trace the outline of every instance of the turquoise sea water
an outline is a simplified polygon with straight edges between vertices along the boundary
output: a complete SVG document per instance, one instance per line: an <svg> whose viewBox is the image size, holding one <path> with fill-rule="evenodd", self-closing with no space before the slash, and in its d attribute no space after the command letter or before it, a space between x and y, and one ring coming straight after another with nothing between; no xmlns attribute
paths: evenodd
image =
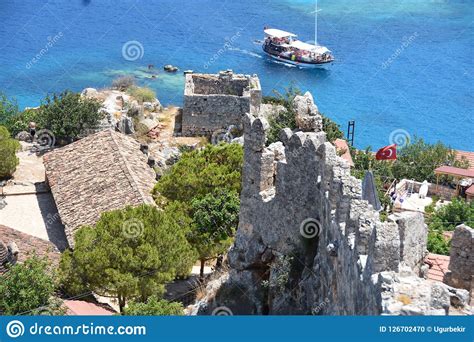
<svg viewBox="0 0 474 342"><path fill-rule="evenodd" d="M259 75L266 95L274 89L281 90L292 82L302 90L312 92L321 111L339 123L346 130L348 120L356 120L355 144L359 147L370 145L376 148L390 143L390 132L404 129L410 136L419 135L431 142L440 140L458 149L474 150L473 81L474 3L470 0L319 0L319 42L329 47L335 54L336 62L326 70L303 70L276 64L267 60L254 40L262 38L263 27L267 25L296 32L303 41L314 40L314 2L304 0L242 1L190 0L0 0L0 90L17 99L20 106L37 106L46 93L68 89L79 91L86 87L106 87L117 74L133 73L141 83L153 87L164 104L178 104L182 103L183 77L181 72L175 75L163 73L160 67L169 63L176 65L182 70L189 69L202 72L215 72L222 69L232 69L239 72ZM146 70L149 64L154 64L159 71L158 77L152 80ZM123 47L132 46L124 58ZM138 56L133 55L133 44L138 48Z"/></svg>

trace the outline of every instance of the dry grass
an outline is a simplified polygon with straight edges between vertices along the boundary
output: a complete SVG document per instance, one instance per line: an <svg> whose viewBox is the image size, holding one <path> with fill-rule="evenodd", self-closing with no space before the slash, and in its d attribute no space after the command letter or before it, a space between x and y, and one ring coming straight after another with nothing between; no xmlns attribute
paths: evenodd
<svg viewBox="0 0 474 342"><path fill-rule="evenodd" d="M402 302L405 305L411 304L412 302L411 298L408 296L404 294L403 294L398 297L398 301Z"/></svg>

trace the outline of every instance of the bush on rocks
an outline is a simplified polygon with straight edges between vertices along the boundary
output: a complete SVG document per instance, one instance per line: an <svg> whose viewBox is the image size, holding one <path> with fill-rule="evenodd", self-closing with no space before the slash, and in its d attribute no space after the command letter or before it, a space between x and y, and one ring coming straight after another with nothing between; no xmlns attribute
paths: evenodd
<svg viewBox="0 0 474 342"><path fill-rule="evenodd" d="M1 159L0 168L0 179L7 178L11 176L15 170L19 162L19 160L16 155L16 153L20 148L19 142L11 138L10 134L4 126L0 126L0 161Z"/></svg>
<svg viewBox="0 0 474 342"><path fill-rule="evenodd" d="M112 88L117 90L124 91L134 86L135 86L135 78L131 76L121 76L113 80L112 84Z"/></svg>
<svg viewBox="0 0 474 342"><path fill-rule="evenodd" d="M156 93L151 89L147 87L132 87L128 89L128 93L133 97L140 103L149 102L153 102L156 98Z"/></svg>

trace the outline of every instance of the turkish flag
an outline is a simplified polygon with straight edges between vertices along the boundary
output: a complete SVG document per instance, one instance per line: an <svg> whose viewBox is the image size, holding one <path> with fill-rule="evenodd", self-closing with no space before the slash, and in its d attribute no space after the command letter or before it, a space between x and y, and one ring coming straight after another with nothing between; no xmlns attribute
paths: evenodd
<svg viewBox="0 0 474 342"><path fill-rule="evenodd" d="M394 144L381 148L376 154L376 160L396 160L397 158L397 153L396 144Z"/></svg>

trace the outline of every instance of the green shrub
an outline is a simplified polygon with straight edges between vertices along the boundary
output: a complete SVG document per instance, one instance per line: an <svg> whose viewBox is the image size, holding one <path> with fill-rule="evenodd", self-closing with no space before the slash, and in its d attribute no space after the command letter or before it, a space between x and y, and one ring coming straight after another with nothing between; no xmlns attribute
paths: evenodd
<svg viewBox="0 0 474 342"><path fill-rule="evenodd" d="M156 99L156 95L155 91L147 87L132 87L128 89L128 91L129 95L136 99L139 103L147 102L151 102L155 100Z"/></svg>
<svg viewBox="0 0 474 342"><path fill-rule="evenodd" d="M400 179L413 179L419 182L426 180L431 183L436 182L436 177L434 173L435 169L443 165L451 165L462 168L468 168L468 161L458 161L455 156L455 152L447 146L440 142L433 144L426 143L422 138L414 137L412 142L398 150L397 155L397 161L393 164L392 171L395 178ZM442 181L449 181L449 178L443 177Z"/></svg>
<svg viewBox="0 0 474 342"><path fill-rule="evenodd" d="M296 127L295 112L293 106L293 101L296 95L302 95L300 90L292 86L288 87L283 94L276 91L274 91L275 96L273 97L267 96L263 98L263 103L283 106L285 110L277 113L269 118L269 123L270 127L267 132L267 145L269 145L280 140L279 135L282 129L286 128L295 129Z"/></svg>
<svg viewBox="0 0 474 342"><path fill-rule="evenodd" d="M458 225L465 224L469 226L474 226L474 202L469 203L461 199L454 198L451 203L441 207L433 212L428 219L428 223L431 229L442 231L453 231Z"/></svg>
<svg viewBox="0 0 474 342"><path fill-rule="evenodd" d="M7 124L10 118L16 116L19 112L17 104L13 101L9 100L6 96L6 95L0 92L0 125L4 125L8 127L9 128Z"/></svg>
<svg viewBox="0 0 474 342"><path fill-rule="evenodd" d="M441 207L437 210L433 207L425 213L429 214L427 221L429 229L428 242L428 250L433 253L447 255L449 255L450 249L450 242L443 236L443 232L448 231L453 231L458 225L465 224L472 227L474 224L474 202L468 203L461 199L454 198L451 203Z"/></svg>
<svg viewBox="0 0 474 342"><path fill-rule="evenodd" d="M20 145L18 141L10 137L10 134L6 128L0 125L0 179L10 177L14 172L16 168L19 163L19 160L15 153L20 149Z"/></svg>
<svg viewBox="0 0 474 342"><path fill-rule="evenodd" d="M179 161L166 173L163 176L156 185L153 192L156 201L162 196L171 201L178 201L189 204L195 197L204 196L218 189L222 189L233 190L240 194L241 184L241 174L243 163L243 148L238 144L222 144L218 145L208 145L202 150L196 150L183 154Z"/></svg>
<svg viewBox="0 0 474 342"><path fill-rule="evenodd" d="M233 242L233 238L237 229L239 218L240 201L238 192L221 189L201 197L194 198L191 203L191 214L193 221L192 228L187 237L192 246L197 250L201 264L200 276L204 277L204 269L205 261L219 256L225 254Z"/></svg>
<svg viewBox="0 0 474 342"><path fill-rule="evenodd" d="M24 131L28 131L30 122L38 122L38 109L27 109L26 111L20 112L13 116L12 116L7 120L6 125L14 138L19 132ZM37 127L38 130L41 127Z"/></svg>
<svg viewBox="0 0 474 342"><path fill-rule="evenodd" d="M327 141L332 142L333 142L337 139L342 139L344 138L344 134L341 130L339 125L323 114L320 115L322 115L323 123L323 130L326 134Z"/></svg>
<svg viewBox="0 0 474 342"><path fill-rule="evenodd" d="M48 269L48 261L34 256L25 261L23 264L17 264L11 267L7 274L0 277L0 311L5 315L15 315L28 312L49 305L54 292L54 281Z"/></svg>
<svg viewBox="0 0 474 342"><path fill-rule="evenodd" d="M127 316L180 316L184 315L184 309L181 303L174 302L170 302L162 299L160 301L156 296L152 296L145 302L131 301L125 309L123 314Z"/></svg>
<svg viewBox="0 0 474 342"><path fill-rule="evenodd" d="M56 139L61 138L72 140L78 138L88 130L96 128L101 120L104 116L99 110L101 107L101 103L94 99L83 97L80 94L67 91L60 94L54 94L46 97L39 109L37 118L39 126L52 132L56 137Z"/></svg>
<svg viewBox="0 0 474 342"><path fill-rule="evenodd" d="M433 229L429 229L427 247L428 251L432 253L444 255L449 255L450 251L450 242L445 238L441 232Z"/></svg>
<svg viewBox="0 0 474 342"><path fill-rule="evenodd" d="M161 211L154 206L141 205L137 207L128 207L124 209L103 213L100 219L94 227L87 226L82 228L76 233L74 251L63 254L60 266L60 279L64 289L68 294L73 295L85 290L94 292L104 296L117 298L122 313L127 301L139 299L142 303L153 295L162 295L165 290L165 284L173 280L178 276L188 274L197 258L196 254L186 239L187 227L182 225L177 219L173 212Z"/></svg>

